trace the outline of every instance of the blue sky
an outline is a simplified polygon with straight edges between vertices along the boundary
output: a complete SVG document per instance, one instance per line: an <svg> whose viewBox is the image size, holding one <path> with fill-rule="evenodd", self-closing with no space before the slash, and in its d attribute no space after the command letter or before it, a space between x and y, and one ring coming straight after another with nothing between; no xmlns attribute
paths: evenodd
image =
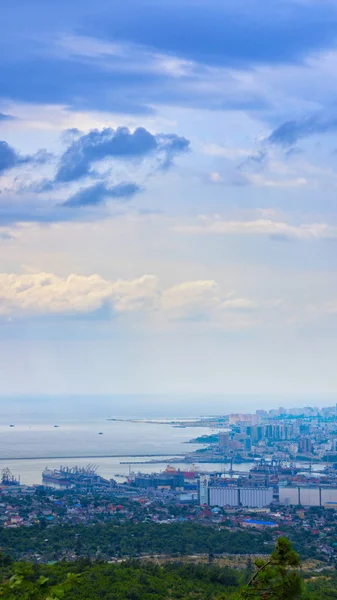
<svg viewBox="0 0 337 600"><path fill-rule="evenodd" d="M337 77L337 4L331 0L123 0L69 1L19 0L14 5L5 1L0 28L0 295L0 380L3 393L236 393L300 395L337 394L335 359L337 348Z"/></svg>

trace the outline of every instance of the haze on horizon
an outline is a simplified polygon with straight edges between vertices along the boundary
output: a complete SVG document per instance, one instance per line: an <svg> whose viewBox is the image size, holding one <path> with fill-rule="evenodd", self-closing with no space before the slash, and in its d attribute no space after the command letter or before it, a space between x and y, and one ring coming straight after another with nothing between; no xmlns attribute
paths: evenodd
<svg viewBox="0 0 337 600"><path fill-rule="evenodd" d="M291 397L333 398L337 391L337 206L337 102L337 5L330 0L188 0L136 0L51 2L19 0L14 4L5 3L0 30L0 394L234 394Z"/></svg>

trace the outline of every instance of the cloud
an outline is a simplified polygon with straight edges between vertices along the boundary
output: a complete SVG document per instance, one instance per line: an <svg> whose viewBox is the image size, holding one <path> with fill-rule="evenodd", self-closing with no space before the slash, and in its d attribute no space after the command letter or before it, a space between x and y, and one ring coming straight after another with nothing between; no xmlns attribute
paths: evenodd
<svg viewBox="0 0 337 600"><path fill-rule="evenodd" d="M175 157L184 152L188 151L190 142L186 138L164 133L153 134L141 127L131 131L124 126L117 129L90 130L86 135L77 129L66 130L66 138L71 140L69 146L59 157L55 176L53 172L57 157L43 149L29 156L21 156L6 142L0 142L0 173L29 163L32 167L27 175L27 169L19 170L13 178L8 177L1 191L0 204L0 223L4 225L28 222L41 223L66 222L80 220L96 220L112 216L111 208L106 201L110 199L126 201L143 190L143 186L134 181L128 181L129 177L125 170L126 165L132 166L133 175L139 166L138 176L145 180L149 175L170 168ZM101 171L92 168L105 159L119 160L118 165L113 172L104 165ZM79 188L79 181L86 176L90 176L97 180L95 184ZM46 170L35 168L46 164ZM81 207L87 210L79 211Z"/></svg>
<svg viewBox="0 0 337 600"><path fill-rule="evenodd" d="M296 144L301 139L315 135L331 133L335 132L337 129L337 114L328 114L325 112L320 112L306 117L302 119L286 121L272 132L268 138L269 143L285 146L291 146Z"/></svg>
<svg viewBox="0 0 337 600"><path fill-rule="evenodd" d="M25 274L11 274L1 273L0 278L0 314L5 315L14 313L31 315L36 314L63 314L92 312L101 307L109 299L115 312L125 312L144 309L153 304L156 295L157 281L155 277L146 275L140 278L130 281L119 280L115 282L107 281L97 275L87 276L73 275L63 278L51 273Z"/></svg>
<svg viewBox="0 0 337 600"><path fill-rule="evenodd" d="M4 242L16 239L17 236L11 231L7 229L3 228L1 228L0 231L0 241L4 241Z"/></svg>
<svg viewBox="0 0 337 600"><path fill-rule="evenodd" d="M308 181L303 177L298 177L294 179L290 179L284 178L283 179L279 178L278 179L259 174L247 174L245 175L247 183L260 187L275 188L300 188L307 185Z"/></svg>
<svg viewBox="0 0 337 600"><path fill-rule="evenodd" d="M91 168L94 163L107 159L116 159L129 160L142 159L148 156L155 156L158 160L162 167L170 167L175 156L188 150L189 146L188 140L175 134L152 134L144 128L140 127L131 132L127 127L121 127L116 130L107 128L100 131L94 130L74 141L63 154L54 181L63 183L77 180L90 174Z"/></svg>
<svg viewBox="0 0 337 600"><path fill-rule="evenodd" d="M83 135L84 135L84 132L79 130L77 127L72 127L67 129L62 132L61 139L64 144L69 144L76 140Z"/></svg>
<svg viewBox="0 0 337 600"><path fill-rule="evenodd" d="M22 156L12 147L5 141L0 141L0 175L7 170L27 164L32 163L39 165L44 164L49 161L52 155L44 150L40 150L36 153L34 155Z"/></svg>
<svg viewBox="0 0 337 600"><path fill-rule="evenodd" d="M0 141L0 174L7 170L26 163L30 161L30 157L22 157L5 141Z"/></svg>
<svg viewBox="0 0 337 600"><path fill-rule="evenodd" d="M174 230L181 233L191 234L230 235L261 236L268 236L275 239L288 239L308 241L313 240L328 240L337 239L337 226L319 223L296 225L291 225L284 222L275 221L267 219L260 219L248 221L227 221L219 219L206 218L200 219L200 224L180 226L175 227Z"/></svg>
<svg viewBox="0 0 337 600"><path fill-rule="evenodd" d="M8 10L0 30L0 86L3 98L31 103L68 106L77 110L93 109L132 114L153 114L158 106L184 106L224 110L238 109L265 110L272 104L278 108L286 102L293 103L294 88L301 84L292 78L292 94L284 93L281 102L272 83L263 77L269 64L275 81L284 67L302 67L310 57L317 56L334 48L337 19L337 8L331 1L265 0L249 2L242 0L222 2L218 0L194 0L186 5L176 0L161 0L158 5L149 0L115 0L113 7L105 0L74 2L70 8L63 3L58 10L44 10L41 2L29 11L20 0L21 24L17 26L13 9ZM305 101L312 104L312 86ZM313 92L324 97L324 88ZM257 69L263 70L261 83ZM27 27L31 35L25 35Z"/></svg>
<svg viewBox="0 0 337 600"><path fill-rule="evenodd" d="M3 121L11 121L16 119L17 118L11 115L0 112L0 122Z"/></svg>
<svg viewBox="0 0 337 600"><path fill-rule="evenodd" d="M201 280L197 281L189 281L175 285L162 293L162 307L166 311L174 318L179 319L196 319L210 319L215 316L215 312L220 314L225 311L240 311L254 308L254 303L250 300L243 298L236 298L229 294L225 297L222 295L218 285L214 280Z"/></svg>
<svg viewBox="0 0 337 600"><path fill-rule="evenodd" d="M101 204L105 202L105 200L110 198L115 199L129 199L138 192L141 192L141 187L134 183L120 183L111 187L107 187L105 183L98 183L94 185L86 188L82 188L72 196L65 202L64 201L63 206L74 207L82 207Z"/></svg>
<svg viewBox="0 0 337 600"><path fill-rule="evenodd" d="M116 316L142 312L169 321L195 319L221 321L227 312L229 320L236 313L242 313L257 307L251 300L238 297L233 293L222 293L217 283L212 280L187 281L164 289L155 275L147 275L131 280L123 280L109 281L97 275L83 276L72 274L67 277L60 277L54 273L38 273L13 274L5 273L0 274L0 316L5 317L9 316L32 317L47 315L89 315L103 308L110 308L110 314Z"/></svg>
<svg viewBox="0 0 337 600"><path fill-rule="evenodd" d="M118 0L114 4L114 12L104 11L104 18L97 18L95 23L101 39L119 41L125 39L176 55L182 58L210 64L231 64L240 63L246 64L295 62L308 53L334 43L337 18L336 8L332 2L302 2L294 0L274 0L272 4L266 0L262 0L248 3L244 0L230 0L224 3L218 0L194 0L186 5L176 0L163 0L158 4L148 0L131 0L126 3Z"/></svg>

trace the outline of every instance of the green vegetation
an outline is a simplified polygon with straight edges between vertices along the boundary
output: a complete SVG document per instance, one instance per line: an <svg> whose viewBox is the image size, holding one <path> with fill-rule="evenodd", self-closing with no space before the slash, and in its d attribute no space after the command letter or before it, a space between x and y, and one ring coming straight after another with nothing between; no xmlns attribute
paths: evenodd
<svg viewBox="0 0 337 600"><path fill-rule="evenodd" d="M221 554L225 553L238 554L266 554L271 551L273 544L271 531L231 531L224 526L215 527L192 522L160 524L150 522L136 523L129 522L120 524L110 523L87 525L62 525L46 528L42 525L26 528L0 529L0 546L4 552L16 559L30 559L38 553L46 561L69 558L71 553L80 556L108 560L113 557L128 557L135 558L142 555L165 554L176 556L206 553Z"/></svg>
<svg viewBox="0 0 337 600"><path fill-rule="evenodd" d="M207 434L200 436L190 440L188 443L213 444L215 444L219 442L219 433L215 433L217 434L211 434L207 435Z"/></svg>
<svg viewBox="0 0 337 600"><path fill-rule="evenodd" d="M77 563L60 563L50 566L34 566L29 564L19 563L14 566L13 574L8 574L4 583L0 588L0 597L6 600L54 600L63 598L67 600L130 600L193 599L197 600L229 598L239 584L238 573L229 569L220 569L215 567L171 565L163 567L148 563L144 565L134 561L116 565L96 563L92 564L81 561Z"/></svg>
<svg viewBox="0 0 337 600"><path fill-rule="evenodd" d="M164 566L150 562L142 563L135 560L128 560L117 564L81 559L70 563L63 561L50 565L38 565L25 562L12 563L7 559L0 559L0 598L6 600L190 600L331 600L336 598L337 574L329 571L316 576L308 575L304 581L299 574L300 560L287 538L282 537L277 540L276 546L268 560L255 560L255 567L247 563L247 568L240 572L227 567L221 568L211 564L205 565L169 563Z"/></svg>
<svg viewBox="0 0 337 600"><path fill-rule="evenodd" d="M303 582L297 570L300 565L300 560L299 556L293 549L289 540L284 537L280 537L277 541L276 546L268 560L256 560L255 563L257 569L241 592L242 598L246 600L262 598L263 599L267 598L271 600L295 600L302 595L303 587Z"/></svg>

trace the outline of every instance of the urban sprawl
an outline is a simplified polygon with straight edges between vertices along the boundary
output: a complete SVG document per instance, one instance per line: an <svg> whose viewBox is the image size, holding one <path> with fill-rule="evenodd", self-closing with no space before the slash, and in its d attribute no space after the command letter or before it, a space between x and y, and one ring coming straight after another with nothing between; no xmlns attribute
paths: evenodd
<svg viewBox="0 0 337 600"><path fill-rule="evenodd" d="M307 555L326 562L337 561L337 408L333 407L319 409L309 407L300 409L257 410L254 414L232 414L221 417L204 418L194 422L195 427L211 427L210 435L190 440L201 445L199 450L185 455L183 461L199 463L185 467L170 465L158 473L147 474L132 471L123 481L102 478L95 466L47 469L42 473L42 485L26 486L19 483L7 469L3 469L0 491L0 524L4 530L28 527L47 529L60 524L66 526L81 526L103 523L153 523L167 525L188 522L225 528L231 531L269 531L269 538L283 533L295 539L306 539ZM82 553L78 543L76 547L55 549L46 554L33 548L18 557L46 560L63 558L72 559ZM247 462L247 470L236 470L237 463ZM174 426L190 426L190 423L176 422ZM214 469L202 464L215 462Z"/></svg>

